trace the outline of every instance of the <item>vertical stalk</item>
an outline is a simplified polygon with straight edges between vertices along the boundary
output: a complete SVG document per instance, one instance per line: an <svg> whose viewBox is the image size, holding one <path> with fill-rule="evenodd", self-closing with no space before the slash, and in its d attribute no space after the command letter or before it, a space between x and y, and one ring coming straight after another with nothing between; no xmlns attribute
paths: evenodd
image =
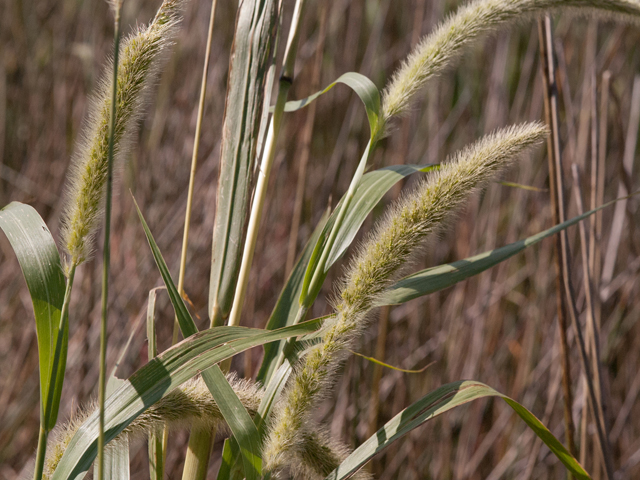
<svg viewBox="0 0 640 480"><path fill-rule="evenodd" d="M614 471L612 458L604 426L602 411L598 406L594 385L581 327L579 322L577 309L575 305L573 289L570 278L569 253L568 241L566 229L560 233L560 256L565 295L567 300L566 304L576 336L582 368L587 382L591 410L595 420L598 441L604 462L608 480L613 480ZM539 23L545 70L545 111L549 119L550 116L551 139L553 150L555 177L557 212L560 222L565 221L565 211L563 193L562 170L559 143L559 122L557 98L557 90L555 86L555 74L553 54L553 41L550 16L548 14Z"/></svg>
<svg viewBox="0 0 640 480"><path fill-rule="evenodd" d="M46 453L46 448L48 433L45 429L43 425L41 425L39 431L38 443L34 473L34 480L41 480L43 475L45 457Z"/></svg>
<svg viewBox="0 0 640 480"><path fill-rule="evenodd" d="M276 151L276 145L282 122L283 113L289 90L293 82L295 61L300 34L301 19L307 0L296 0L282 70L279 81L278 93L273 115L270 122L260 167L253 201L236 289L228 324L232 326L239 325L242 309L244 302L261 219L265 201L269 177Z"/></svg>
<svg viewBox="0 0 640 480"><path fill-rule="evenodd" d="M194 427L190 433L187 453L183 470L182 480L202 479L206 479L211 449L214 435L210 429Z"/></svg>
<svg viewBox="0 0 640 480"><path fill-rule="evenodd" d="M106 392L106 364L107 330L108 288L110 261L110 231L113 177L114 134L117 111L117 76L119 56L120 28L120 14L122 2L117 0L114 4L114 53L110 118L109 131L108 166L105 207L105 225L104 238L101 307L100 363L99 384L99 426L98 449L98 480L102 480L104 476L104 449L105 445L104 428L104 411Z"/></svg>
<svg viewBox="0 0 640 480"><path fill-rule="evenodd" d="M179 295L184 296L184 286L193 196L202 124L203 119L211 48L217 0L212 0L205 53L196 125L193 148L184 225L178 285ZM195 429L190 434L188 448L185 459L182 479L191 480L205 479L208 467L213 437L215 436L215 431ZM162 461L166 458L166 451L168 439L168 428L164 426L162 438ZM176 315L174 322L172 341L172 345L178 341L179 326ZM161 471L165 470L163 465Z"/></svg>
<svg viewBox="0 0 640 480"><path fill-rule="evenodd" d="M538 28L543 70L544 103L546 122L553 132L547 141L550 197L552 212L552 220L554 224L561 224L558 197L558 192L562 193L562 189L556 188L556 163L559 163L560 149L559 144L557 118L558 101L555 74L555 68L552 50L553 46L551 32L550 18L547 14L544 18L538 21ZM571 410L573 401L571 388L570 363L567 342L567 327L565 301L563 290L563 272L560 261L561 251L561 241L559 235L554 235L554 262L556 274L556 294L562 368L562 383L563 389L565 434L568 448L571 453L575 455L574 432L574 427Z"/></svg>
<svg viewBox="0 0 640 480"><path fill-rule="evenodd" d="M189 236L195 178L199 149L201 129L205 103L206 91L208 77L209 63L217 0L212 0L205 55L202 77L201 86L193 148L187 199L180 264L178 284L178 290L181 296L184 295L184 284ZM172 341L172 345L177 342L179 327L177 317L174 320L174 325Z"/></svg>
<svg viewBox="0 0 640 480"><path fill-rule="evenodd" d="M68 320L69 302L77 265L75 263L70 266L68 275L58 328L58 332L51 371L48 384L49 384L47 399L41 399L42 405L48 409L41 411L41 423L34 472L34 480L41 480L42 478L45 458L46 454L47 439L49 431L47 424L51 415L58 414L49 410L53 402L55 386L57 379L58 368L61 355L65 325Z"/></svg>
<svg viewBox="0 0 640 480"><path fill-rule="evenodd" d="M164 456L165 449L163 443L164 437L162 432L166 429L160 430L153 429L149 434L148 439L149 475L151 480L163 480L164 474ZM157 341L155 329L155 306L157 294L157 290L165 287L156 287L149 292L147 315L147 321L148 361L151 361L157 354Z"/></svg>
<svg viewBox="0 0 640 480"><path fill-rule="evenodd" d="M604 416L604 411L602 397L602 379L600 361L599 332L595 319L594 294L593 282L588 259L589 245L585 223L580 221L579 225L585 295L587 310L587 353L591 356L597 405L598 410L601 412L601 418L605 435L608 430ZM584 210L582 196L580 192L580 175L577 164L572 164L572 172L574 179L574 189L579 216L583 214ZM594 475L599 475L599 467L596 461L594 464ZM583 416L583 428L586 427L586 423L585 416ZM586 449L581 444L581 456ZM584 389L588 393L588 387Z"/></svg>

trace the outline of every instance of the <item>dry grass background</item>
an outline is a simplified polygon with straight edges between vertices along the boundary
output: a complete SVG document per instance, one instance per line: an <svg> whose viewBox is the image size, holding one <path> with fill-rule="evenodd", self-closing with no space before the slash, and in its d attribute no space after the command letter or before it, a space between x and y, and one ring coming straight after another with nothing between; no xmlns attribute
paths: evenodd
<svg viewBox="0 0 640 480"><path fill-rule="evenodd" d="M332 399L316 414L330 423L332 433L354 447L401 409L439 385L464 378L480 380L524 403L562 439L562 411L552 241L547 240L488 272L445 291L383 312L359 346L359 352L411 370L435 361L423 374L407 374L380 368L357 356L350 356ZM66 169L94 86L112 42L111 20L104 0L0 0L0 205L16 200L33 204L57 236ZM131 348L120 367L125 375L147 361L143 322L148 290L161 284L128 192L134 193L170 266L177 272L187 185L210 2L191 0L179 39L156 88L127 164L121 167L114 193L109 366L132 334ZM544 117L537 30L531 21L482 43L464 56L460 66L429 84L420 104L375 153L374 165L434 162L496 127ZM312 138L304 134L310 109L286 116L257 251L242 325L264 327L284 280L300 165L308 154L297 247L302 247L330 198L334 204L346 189L369 132L358 98L338 87L318 101ZM462 478L564 478L564 469L503 402L481 401L448 414L399 441L371 464L380 479ZM595 67L598 100L604 71L611 73L604 199L615 198L620 182L638 186L621 168L627 136L637 136L637 127L629 129L634 78L640 60L637 29L564 16L555 20L566 180L573 189L569 167L573 161L583 168L583 196L589 199L591 73ZM380 87L417 39L460 2L443 0L338 0L312 3L306 14L293 97L303 97L347 71L364 72ZM629 204L609 297L602 307L602 355L606 387L605 396L616 465L624 479L640 476L640 313L638 273L640 265L637 200ZM37 349L29 296L6 238L0 237L0 478L16 479L35 452L38 424ZM215 28L185 289L205 326L212 227L214 220L220 134L228 60L236 2L219 2ZM527 191L494 184L482 195L475 196L455 224L427 247L415 266L421 268L467 257L535 233L551 225L548 192ZM66 417L76 408L97 395L100 261L95 259L78 270L71 308L69 357L60 418ZM509 173L506 179L544 189L548 177L543 148ZM122 26L147 21L154 13L157 1L126 0ZM577 228L569 231L578 308L584 318L585 305ZM583 396L577 347L570 333L575 423L579 424ZM179 478L187 432L172 436L167 464L168 478ZM159 349L170 343L172 315L167 298L161 300ZM234 358L234 368L247 375L255 374L262 352L257 349ZM146 478L146 448L132 446L134 480ZM604 213L602 254L614 247L609 240L613 208ZM566 190L569 217L577 213L573 193ZM313 313L324 314L328 304L319 299ZM320 25L326 14L326 39Z"/></svg>

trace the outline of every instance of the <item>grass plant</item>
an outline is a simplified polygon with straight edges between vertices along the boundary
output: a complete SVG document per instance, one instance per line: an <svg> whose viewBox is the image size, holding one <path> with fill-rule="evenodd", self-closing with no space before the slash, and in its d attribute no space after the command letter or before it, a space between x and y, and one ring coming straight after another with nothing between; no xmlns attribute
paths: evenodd
<svg viewBox="0 0 640 480"><path fill-rule="evenodd" d="M162 479L168 454L177 455L168 440L175 430L189 430L182 480L210 479L210 454L218 432L227 438L219 453L218 480L288 478L323 479L374 478L361 468L382 450L396 448L396 441L435 417L479 398L502 398L529 428L526 434L544 443L571 477L591 478L586 467L574 459L570 349L578 352L591 415L582 414L581 452L585 452L590 417L594 421L602 464L594 461L592 474L614 480L618 467L609 442L603 399L607 387L601 357L596 301L596 221L588 241L584 226L580 229L588 334L585 347L571 272L568 228L604 208L598 180L603 168L594 125L591 211L584 213L577 165L573 164L579 216L567 221L562 174L559 105L549 10L584 13L637 25L640 14L640 2L633 0L475 0L463 5L419 41L382 90L363 73L347 72L322 90L300 100L289 101L290 91L306 90L295 64L304 47L304 27L312 1L297 0L289 16L285 4L274 0L245 0L238 8L230 57L222 129L208 290L208 327L201 332L185 301L190 279L186 261L193 213L198 201L196 168L206 122L205 109L217 0L211 6L184 218L182 239L177 286L157 240L134 199L134 204L175 315L171 346L162 352L155 335L163 318L156 310L157 289L150 290L147 314L148 362L126 379L107 375L109 290L113 232L111 226L114 164L122 163L134 146L145 103L168 50L175 43L185 8L183 0L163 0L153 20L120 41L121 2L115 2L114 55L96 92L67 177L67 190L61 222L62 257L43 219L29 206L15 202L0 210L0 227L5 231L26 278L35 313L40 361L41 418L33 480L64 480L83 477L94 461L98 480L123 480L130 477L129 444L136 439L149 439L148 463L151 480ZM557 236L558 319L561 329L566 424L564 438L530 412L517 389L508 396L474 379L447 383L402 404L376 432L380 401L377 397L369 436L355 449L348 446L316 414L338 386L342 366L363 340L378 307L400 304L460 283L502 262L555 232ZM396 118L417 112L425 85L448 68L484 36L514 24L522 24L546 14L539 24L545 77L543 93L547 125L534 120L494 130L436 164L397 164L375 169L382 149L394 142ZM361 101L369 125L368 140L360 156L354 146L341 174L348 182L341 199L318 224L283 287L266 325L251 329L249 293L256 278L255 254L274 239L262 238L270 197L280 200L273 176L291 116L313 102L322 105L336 85L349 87ZM549 180L555 227L498 249L489 242L486 253L409 274L432 239L443 234L468 203L523 158L548 139ZM104 210L104 228L98 401L83 406L65 423L56 422L67 360L71 293L79 266L90 262ZM421 177L388 208L360 242L357 235L380 200L410 175ZM265 354L256 379L252 374L249 359L243 378L232 367L233 356L265 344ZM304 177L297 180L293 233L287 250L295 253L304 194ZM578 348L571 346L563 312L568 312ZM322 6L321 46L331 24ZM473 427L462 416L462 436L471 443ZM287 26L289 35L280 60L278 41ZM523 186L522 194L535 195L547 191L537 186ZM313 75L318 76L324 62L318 52ZM312 121L302 141L309 150ZM341 274L335 273L343 255L349 255ZM424 372L405 365L394 373ZM270 101L276 71L279 75L274 102ZM390 310L385 310L385 336L388 328ZM324 291L329 312L321 311ZM377 366L387 366L383 358L373 359ZM469 358L480 358L474 346ZM185 340L177 343L179 327Z"/></svg>

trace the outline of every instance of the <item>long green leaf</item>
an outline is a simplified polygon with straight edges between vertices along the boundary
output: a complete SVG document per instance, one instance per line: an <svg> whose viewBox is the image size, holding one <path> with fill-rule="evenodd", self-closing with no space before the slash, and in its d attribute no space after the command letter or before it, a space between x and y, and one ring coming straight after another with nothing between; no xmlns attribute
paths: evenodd
<svg viewBox="0 0 640 480"><path fill-rule="evenodd" d="M363 175L348 206L335 240L327 259L324 269L320 274L324 277L332 265L341 257L352 242L367 216L387 192L399 181L414 173L421 172L427 172L438 167L435 165L394 165L370 172ZM307 267L300 299L300 303L312 303L319 291L319 287L313 292L308 291L312 277L316 272L322 253L327 246L328 236L340 214L346 200L349 194L347 192L340 201L326 224L315 246Z"/></svg>
<svg viewBox="0 0 640 480"><path fill-rule="evenodd" d="M202 377L239 445L241 452L246 475L248 480L258 479L261 471L260 438L257 429L245 407L244 407L218 365L214 365L201 373ZM198 330L172 279L167 266L148 226L137 204L134 200L137 211L155 260L165 284L183 334L186 338L198 332Z"/></svg>
<svg viewBox="0 0 640 480"><path fill-rule="evenodd" d="M347 213L339 230L334 244L329 255L325 269L329 268L342 256L353 240L368 215L388 191L399 181L414 173L423 173L435 169L438 165L395 165L373 171L364 175L349 206Z"/></svg>
<svg viewBox="0 0 640 480"><path fill-rule="evenodd" d="M299 259L292 270L269 319L266 326L267 331L293 324L299 309L298 299L302 290L304 275L315 245L328 219L328 215L324 214L306 245ZM256 379L264 385L268 384L276 368L275 362L282 351L285 341L265 345L263 360Z"/></svg>
<svg viewBox="0 0 640 480"><path fill-rule="evenodd" d="M285 104L285 112L292 112L298 110L307 106L319 97L333 88L336 84L344 84L348 86L357 94L364 104L370 126L372 139L377 135L380 124L380 96L379 91L373 82L367 77L356 72L347 72L333 82L322 90L311 95L303 99L290 101Z"/></svg>
<svg viewBox="0 0 640 480"><path fill-rule="evenodd" d="M253 177L262 107L265 82L267 77L271 48L274 41L277 23L276 0L247 0L240 3L229 72L227 96L223 123L219 178L213 239L212 260L209 299L209 315L217 322L228 316L232 305L242 256L249 204L253 187Z"/></svg>
<svg viewBox="0 0 640 480"><path fill-rule="evenodd" d="M403 278L387 290L377 302L377 306L400 304L425 295L441 290L480 273L515 255L528 247L569 227L574 225L600 210L606 208L621 199L617 199L537 234L497 249L485 252L466 259L447 264L429 268Z"/></svg>
<svg viewBox="0 0 640 480"><path fill-rule="evenodd" d="M34 309L38 346L40 380L41 416L44 428L49 431L54 427L57 419L66 363L68 339L68 323L64 322L62 347L53 394L49 395L49 382L57 338L66 284L57 248L49 230L37 211L28 205L17 202L13 202L0 210L0 227L5 233L17 257L29 290ZM49 397L53 398L51 404L46 404Z"/></svg>
<svg viewBox="0 0 640 480"><path fill-rule="evenodd" d="M209 367L248 349L274 341L309 334L320 328L322 319L318 319L272 331L242 327L218 327L197 333L157 356L136 372L117 390L107 399L105 409L105 432L107 441L113 440L120 433L141 413L183 383ZM72 439L53 475L52 480L73 479L87 471L97 453L98 415L97 410L84 423Z"/></svg>
<svg viewBox="0 0 640 480"><path fill-rule="evenodd" d="M514 400L479 382L467 381L449 383L441 387L417 401L394 417L343 461L340 466L329 475L325 480L340 480L348 478L356 472L374 456L392 443L424 423L454 408L480 398L491 397L498 397L505 400L577 479L589 479L590 477L578 462L543 424L526 408Z"/></svg>

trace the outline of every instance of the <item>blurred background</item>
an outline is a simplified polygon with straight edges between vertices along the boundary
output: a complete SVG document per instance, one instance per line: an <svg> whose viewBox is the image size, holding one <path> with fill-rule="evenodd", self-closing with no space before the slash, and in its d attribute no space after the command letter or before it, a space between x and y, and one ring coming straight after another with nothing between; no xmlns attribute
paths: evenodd
<svg viewBox="0 0 640 480"><path fill-rule="evenodd" d="M449 289L381 312L359 344L358 352L408 370L434 363L422 373L410 374L382 368L358 356L349 356L332 398L324 402L316 417L350 446L356 446L399 411L441 384L462 379L480 380L526 405L560 438L564 439L553 245L550 238L485 273ZM15 200L34 205L57 239L66 172L92 94L112 46L112 19L104 0L0 0L0 206ZM177 275L190 163L210 6L209 1L189 0L181 33L152 94L131 154L119 169L113 210L108 363L113 366L129 337L133 340L119 370L126 376L148 360L144 324L148 290L162 284L131 201L135 196L173 273ZM359 99L340 85L310 107L286 117L263 220L242 325L264 327L291 265L328 204L334 206L346 189L368 138L368 123ZM577 214L574 189L578 187L589 207L593 128L604 133L603 199L617 198L620 188L637 189L633 167L640 109L640 82L633 83L638 70L640 33L637 28L562 14L554 17L568 218ZM498 127L544 118L538 32L535 20L529 20L478 43L455 67L428 85L411 114L400 122L374 155L374 167L403 163L433 163ZM367 467L380 479L566 478L565 469L503 401L482 400L458 409L419 428L381 454ZM462 2L442 0L337 0L308 3L291 99L305 97L349 70L367 74L380 88L418 40ZM604 211L601 241L594 252L604 265L593 279L603 299L600 310L604 397L616 465L621 479L640 477L640 310L638 204L633 198L622 211L613 235L614 207ZM15 479L28 470L37 442L39 407L36 337L29 294L7 239L0 234L0 479ZM496 183L472 199L454 222L415 259L415 270L460 259L516 241L551 226L546 147L523 159L503 180L536 187L528 190ZM220 1L217 8L185 288L201 327L208 323L206 308L226 76L237 2ZM69 356L59 422L97 396L101 258L97 258L78 269L71 306ZM574 423L579 426L585 397L573 330L569 331ZM160 0L125 0L123 23L126 31L152 19ZM578 229L569 229L577 304L583 323L586 309ZM175 432L170 439L166 478L180 478L188 432ZM169 347L173 316L166 294L159 294L159 349ZM255 375L263 352L259 348L234 357L233 368L246 376ZM132 444L132 479L148 479L145 441ZM593 469L594 425L588 429L587 470ZM328 313L329 307L322 294L312 311L313 317ZM210 466L212 478L218 467L221 442L218 438ZM368 231L384 209L381 204L361 230ZM570 166L578 164L584 181L573 183ZM326 295L342 269L337 265L328 277ZM294 1L284 0L285 31ZM384 205L398 196L399 187L385 196Z"/></svg>

